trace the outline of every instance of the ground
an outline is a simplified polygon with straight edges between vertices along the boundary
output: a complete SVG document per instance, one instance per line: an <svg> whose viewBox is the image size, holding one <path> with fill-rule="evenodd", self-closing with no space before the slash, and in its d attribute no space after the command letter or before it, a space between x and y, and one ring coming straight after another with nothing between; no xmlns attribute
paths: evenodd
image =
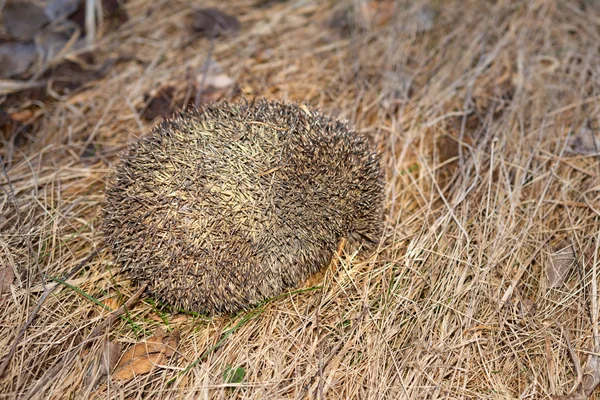
<svg viewBox="0 0 600 400"><path fill-rule="evenodd" d="M563 394L585 399L599 382L598 271L600 264L600 5L592 0L484 1L369 0L319 1L233 0L229 2L155 1L130 0L124 3L106 1L121 11L106 14L91 43L23 72L32 81L16 78L1 80L0 116L2 169L0 176L0 392L3 398L397 398L541 399ZM100 227L103 191L111 170L130 141L145 134L171 109L213 100L259 97L298 101L350 121L380 151L386 176L385 234L379 248L367 256L343 251L333 254L332 265L302 287L241 314L210 317L184 313L159 305L128 280L106 248ZM227 29L211 40L207 27L215 10L198 14L197 9L211 6L230 17L218 19ZM117 310L129 299L127 312L117 317L99 306ZM26 89L24 82L42 82L41 89Z"/></svg>

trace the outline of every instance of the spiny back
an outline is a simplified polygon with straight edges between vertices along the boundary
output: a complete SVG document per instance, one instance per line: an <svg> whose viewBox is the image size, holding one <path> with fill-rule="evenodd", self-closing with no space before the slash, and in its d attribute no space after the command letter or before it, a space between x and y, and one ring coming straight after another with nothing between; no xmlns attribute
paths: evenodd
<svg viewBox="0 0 600 400"><path fill-rule="evenodd" d="M366 139L339 121L296 105L262 100L256 103L216 104L199 111L191 110L163 122L148 136L133 143L117 169L107 189L103 228L108 245L115 257L137 281L148 283L150 290L162 301L178 307L203 313L232 312L248 307L298 284L328 261L342 236L372 244L379 240L382 227L383 179L378 158L370 148Z"/></svg>

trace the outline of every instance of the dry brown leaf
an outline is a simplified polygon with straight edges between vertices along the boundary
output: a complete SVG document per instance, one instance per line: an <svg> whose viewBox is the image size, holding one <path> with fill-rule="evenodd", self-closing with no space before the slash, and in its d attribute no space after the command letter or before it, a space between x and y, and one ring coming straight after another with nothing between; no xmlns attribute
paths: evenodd
<svg viewBox="0 0 600 400"><path fill-rule="evenodd" d="M192 16L193 21L192 26L194 30L201 33L205 36L211 38L222 34L233 33L240 29L239 21L234 17L213 8L207 8L196 11Z"/></svg>
<svg viewBox="0 0 600 400"><path fill-rule="evenodd" d="M98 384L103 382L108 374L113 370L119 360L121 353L121 344L116 342L106 341L104 344L102 354L98 357L97 361L88 368L83 384L84 388L89 386L96 387Z"/></svg>
<svg viewBox="0 0 600 400"><path fill-rule="evenodd" d="M169 320L169 322L173 324L183 322L189 321L190 317L189 315L181 314Z"/></svg>
<svg viewBox="0 0 600 400"><path fill-rule="evenodd" d="M366 27L377 26L381 26L386 24L394 14L393 11L395 6L395 2L386 0L384 1L379 1L372 0L368 1L360 2L360 14Z"/></svg>
<svg viewBox="0 0 600 400"><path fill-rule="evenodd" d="M576 390L571 394L564 396L552 396L556 400L585 400L591 397L592 394L598 385L600 385L600 356L593 354L589 354L582 380Z"/></svg>
<svg viewBox="0 0 600 400"><path fill-rule="evenodd" d="M184 314L181 314L174 317L168 319L169 324L174 324L182 322L186 322L190 317L189 316ZM156 314L149 315L151 320L161 323L165 322L165 321L161 316Z"/></svg>
<svg viewBox="0 0 600 400"><path fill-rule="evenodd" d="M534 317L537 311L537 304L531 300L529 299L522 299L519 303L523 315L529 317Z"/></svg>
<svg viewBox="0 0 600 400"><path fill-rule="evenodd" d="M33 111L27 109L21 111L15 112L10 114L10 118L14 121L21 122L26 122L31 119L34 115Z"/></svg>
<svg viewBox="0 0 600 400"><path fill-rule="evenodd" d="M31 40L40 29L49 22L42 8L31 2L7 3L2 12L2 21L7 32L12 38L24 41Z"/></svg>
<svg viewBox="0 0 600 400"><path fill-rule="evenodd" d="M179 333L177 330L167 335L160 327L153 336L142 342L136 344L125 352L114 371L112 375L113 379L122 380L126 380L131 379L138 375L149 373L158 365L164 362L165 359L173 355L179 343Z"/></svg>
<svg viewBox="0 0 600 400"><path fill-rule="evenodd" d="M45 14L51 21L55 21L59 19L64 18L70 15L78 9L81 0L50 0L44 9Z"/></svg>
<svg viewBox="0 0 600 400"><path fill-rule="evenodd" d="M581 384L584 393L586 397L590 397L593 392L600 383L600 356L594 354L590 354L587 361L583 380Z"/></svg>
<svg viewBox="0 0 600 400"><path fill-rule="evenodd" d="M14 279L14 272L11 266L5 266L0 269L0 295L4 295L3 294L8 292L11 284L13 283Z"/></svg>
<svg viewBox="0 0 600 400"><path fill-rule="evenodd" d="M220 99L230 90L235 86L235 81L221 70L223 69L216 63L211 63L206 72L197 74L195 84L196 88L202 95L200 101L200 105L212 101L216 101Z"/></svg>
<svg viewBox="0 0 600 400"><path fill-rule="evenodd" d="M144 95L144 104L148 105L142 110L141 114L144 119L151 121L158 117L162 118L171 115L175 107L174 97L175 93L175 88L172 86L165 86L151 93Z"/></svg>
<svg viewBox="0 0 600 400"><path fill-rule="evenodd" d="M157 366L161 364L165 356L162 352L147 353L143 357L139 357L124 365L118 367L112 375L115 380L128 380L133 378L138 375L142 375L150 372Z"/></svg>
<svg viewBox="0 0 600 400"><path fill-rule="evenodd" d="M111 312L117 310L123 303L119 298L118 296L114 296L107 299L101 302L106 306L106 307L110 308L108 309L100 306L96 306L96 310L101 314L103 314Z"/></svg>
<svg viewBox="0 0 600 400"><path fill-rule="evenodd" d="M591 155L600 154L600 136L596 135L591 127L589 119L582 126L577 133L570 136L567 141L569 151L575 154L584 155Z"/></svg>
<svg viewBox="0 0 600 400"><path fill-rule="evenodd" d="M0 44L0 64L3 66L0 70L0 78L8 78L12 76L18 75L26 71L37 58L37 52L34 44L30 42L25 43L13 42Z"/></svg>
<svg viewBox="0 0 600 400"><path fill-rule="evenodd" d="M573 248L569 242L565 240L563 240L556 246L555 253L551 255L551 261L548 266L547 273L547 282L548 288L554 288L562 286L568 278L575 260Z"/></svg>
<svg viewBox="0 0 600 400"><path fill-rule="evenodd" d="M103 372L107 374L114 369L116 365L119 360L121 352L121 344L115 342L107 341L104 346L102 356L101 368Z"/></svg>
<svg viewBox="0 0 600 400"><path fill-rule="evenodd" d="M150 319L157 322L161 322L161 323L165 321L158 315L154 314L152 314L151 316L150 314Z"/></svg>

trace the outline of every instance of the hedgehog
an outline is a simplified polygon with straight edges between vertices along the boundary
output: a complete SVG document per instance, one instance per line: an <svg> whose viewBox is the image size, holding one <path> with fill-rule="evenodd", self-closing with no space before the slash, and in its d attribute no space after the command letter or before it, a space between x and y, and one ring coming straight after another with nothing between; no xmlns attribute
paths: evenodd
<svg viewBox="0 0 600 400"><path fill-rule="evenodd" d="M368 139L349 127L347 123L301 105L284 102L261 100L252 102L223 102L178 112L175 116L162 121L146 136L134 141L115 169L106 188L102 227L107 245L119 265L139 284L146 284L151 295L161 302L177 308L207 315L239 312L294 288L329 262L342 238L367 250L378 244L382 231L384 181L379 155L371 149Z"/></svg>

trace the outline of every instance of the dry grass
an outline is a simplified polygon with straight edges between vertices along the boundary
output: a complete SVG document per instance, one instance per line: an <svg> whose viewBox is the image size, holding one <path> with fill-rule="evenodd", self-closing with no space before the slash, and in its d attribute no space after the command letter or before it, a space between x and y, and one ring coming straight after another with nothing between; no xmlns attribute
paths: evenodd
<svg viewBox="0 0 600 400"><path fill-rule="evenodd" d="M98 60L134 55L140 60L118 62L103 79L93 81L77 93L33 107L39 115L29 137L4 137L0 153L5 165L0 196L0 267L12 267L16 277L0 308L0 350L3 358L54 276L60 278L97 249L99 254L47 297L38 314L21 339L0 383L2 398L88 398L92 393L99 398L321 398L548 398L553 394L567 394L579 383L577 371L598 348L598 270L600 266L600 164L597 150L584 155L571 152L569 139L583 132L597 132L600 122L600 7L592 1L398 1L394 13L372 13L364 1L273 1L262 8L247 0L231 1L229 12L238 16L243 27L236 36L216 40L212 55L248 96L300 100L349 119L376 142L384 157L388 184L385 241L367 262L348 254L315 285L323 288L293 293L244 314L210 319L173 313L164 314L168 326L150 303L144 300L102 332L104 337L127 346L151 335L158 326L182 331L177 354L153 373L122 383L111 380L93 388L86 374L102 353L102 339L83 347L82 341L108 318L83 292L102 302L119 294L124 301L136 291L103 248L99 217L107 171L128 141L152 128L136 111L145 94L168 83L176 86L176 98L185 99L190 75L200 71L210 46L206 39L191 39L186 23L193 2L130 0L126 6L131 20L117 31L105 33L93 49ZM576 261L567 281L549 286L547 276L554 254L565 243L571 244ZM353 9L351 28L331 28L326 25L336 10ZM246 369L243 383L224 383L223 374L228 365ZM93 157L81 157L91 142L97 151ZM58 372L45 385L37 385L53 371Z"/></svg>

